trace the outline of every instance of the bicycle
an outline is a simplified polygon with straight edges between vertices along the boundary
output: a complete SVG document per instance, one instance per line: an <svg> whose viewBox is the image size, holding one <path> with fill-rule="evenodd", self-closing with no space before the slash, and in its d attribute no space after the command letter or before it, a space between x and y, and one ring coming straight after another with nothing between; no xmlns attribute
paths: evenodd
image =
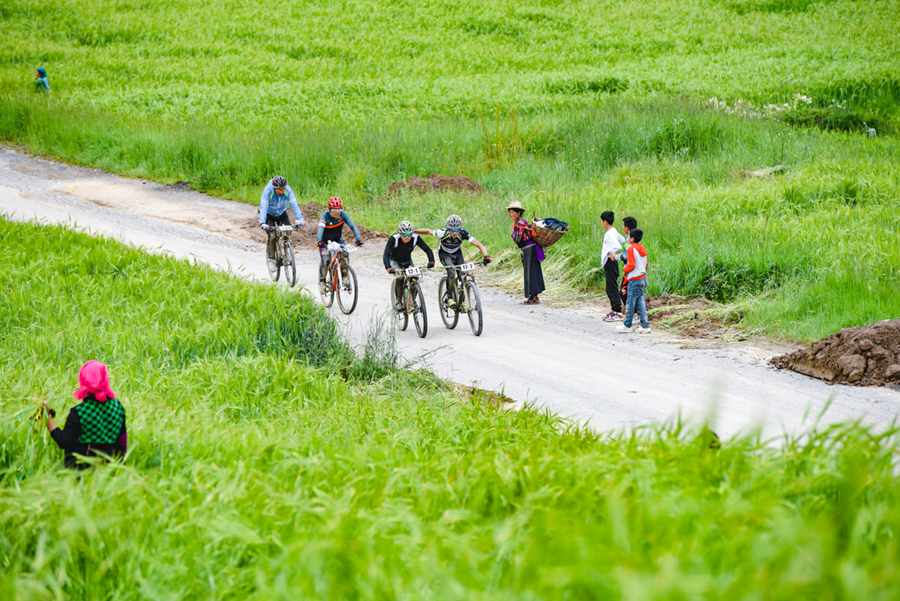
<svg viewBox="0 0 900 601"><path fill-rule="evenodd" d="M466 313L468 317L474 336L480 336L483 328L483 316L479 290L474 278L475 263L470 262L459 265L442 266L446 269L453 270L452 277L456 278L456 304L451 304L449 290L447 290L447 278L441 278L438 287L438 298L441 317L444 324L448 329L454 329L457 325L460 313Z"/></svg>
<svg viewBox="0 0 900 601"><path fill-rule="evenodd" d="M324 283L320 282L320 293L324 307L329 307L333 304L336 293L339 308L345 314L350 314L355 310L358 299L358 292L357 277L355 271L349 264L349 253L357 249L338 242L330 241L325 247L332 257L326 271Z"/></svg>
<svg viewBox="0 0 900 601"><path fill-rule="evenodd" d="M277 282L280 276L282 268L284 269L285 278L290 288L295 286L297 281L297 272L295 259L291 241L291 233L295 227L290 225L281 225L277 226L273 226L277 233L275 248L275 268L268 267L269 274L272 280Z"/></svg>
<svg viewBox="0 0 900 601"><path fill-rule="evenodd" d="M400 304L396 304L394 287L391 291L391 299L397 318L397 326L399 330L403 331L407 328L409 315L412 314L414 323L419 337L424 338L427 333L427 314L424 296L418 281L421 272L419 268L414 266L402 270L399 274L395 270L391 270L395 275L393 286L403 286L403 294Z"/></svg>

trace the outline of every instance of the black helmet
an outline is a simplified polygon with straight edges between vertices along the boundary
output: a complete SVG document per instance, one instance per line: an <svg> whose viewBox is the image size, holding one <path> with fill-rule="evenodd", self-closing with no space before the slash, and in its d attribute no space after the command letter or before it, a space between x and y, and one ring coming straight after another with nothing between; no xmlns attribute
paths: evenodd
<svg viewBox="0 0 900 601"><path fill-rule="evenodd" d="M286 188L287 182L285 178L281 176L275 176L272 181L273 187L278 188Z"/></svg>

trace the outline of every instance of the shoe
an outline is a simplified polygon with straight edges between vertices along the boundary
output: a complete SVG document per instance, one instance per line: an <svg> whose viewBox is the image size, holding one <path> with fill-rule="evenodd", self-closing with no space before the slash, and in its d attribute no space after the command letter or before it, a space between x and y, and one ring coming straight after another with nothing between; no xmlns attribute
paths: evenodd
<svg viewBox="0 0 900 601"><path fill-rule="evenodd" d="M460 308L459 309L461 313L466 313L467 311L466 303L464 302L460 304Z"/></svg>
<svg viewBox="0 0 900 601"><path fill-rule="evenodd" d="M278 267L275 259L267 259L267 267L270 272L272 272L276 271Z"/></svg>
<svg viewBox="0 0 900 601"><path fill-rule="evenodd" d="M651 330L649 327L643 328L645 327L639 327L634 330L634 331L639 334L646 334L651 332Z"/></svg>
<svg viewBox="0 0 900 601"><path fill-rule="evenodd" d="M621 313L614 312L610 312L602 319L606 322L615 322L622 321L624 318Z"/></svg>
<svg viewBox="0 0 900 601"><path fill-rule="evenodd" d="M451 297L447 299L447 306L451 307L455 307L457 304L455 299Z"/></svg>
<svg viewBox="0 0 900 601"><path fill-rule="evenodd" d="M536 296L530 298L525 300L523 304L528 304L526 305L533 304L540 304L540 299Z"/></svg>
<svg viewBox="0 0 900 601"><path fill-rule="evenodd" d="M632 327L627 327L623 324L618 324L620 325L616 326L615 331L619 333L630 333L634 332Z"/></svg>

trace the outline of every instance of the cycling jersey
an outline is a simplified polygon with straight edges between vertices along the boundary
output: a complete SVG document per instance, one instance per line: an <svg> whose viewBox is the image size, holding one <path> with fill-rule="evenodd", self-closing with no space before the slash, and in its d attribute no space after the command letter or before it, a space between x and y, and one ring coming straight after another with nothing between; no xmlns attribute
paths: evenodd
<svg viewBox="0 0 900 601"><path fill-rule="evenodd" d="M356 240L360 240L361 237L358 229L345 211L341 210L339 218L332 217L329 209L322 214L320 218L317 231L317 241L320 242L337 242L341 240L342 236L343 225L345 224L350 227L355 236Z"/></svg>
<svg viewBox="0 0 900 601"><path fill-rule="evenodd" d="M447 229L439 229L434 231L434 235L439 239L441 251L442 250L447 253L452 254L459 250L464 241L468 241L471 243L476 240L465 230L460 230L456 238L453 237Z"/></svg>
<svg viewBox="0 0 900 601"><path fill-rule="evenodd" d="M434 262L434 256L431 249L418 234L412 234L408 242L402 242L399 232L388 238L383 255L383 261L386 269L391 269L391 259L403 267L408 267L413 264L411 255L416 246L422 249L426 254L430 262Z"/></svg>
<svg viewBox="0 0 900 601"><path fill-rule="evenodd" d="M286 213L289 204L293 212L295 220L298 224L305 225L305 221L297 204L296 198L294 193L290 186L286 186L284 194L280 196L274 192L274 187L271 180L262 193L260 201L259 222L261 224L266 223L266 214L276 218Z"/></svg>

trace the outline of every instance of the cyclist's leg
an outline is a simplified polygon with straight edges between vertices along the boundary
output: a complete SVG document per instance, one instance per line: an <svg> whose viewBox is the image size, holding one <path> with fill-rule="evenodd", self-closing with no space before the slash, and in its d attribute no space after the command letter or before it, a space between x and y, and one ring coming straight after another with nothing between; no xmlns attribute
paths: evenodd
<svg viewBox="0 0 900 601"><path fill-rule="evenodd" d="M267 259L275 259L275 248L277 241L277 234L275 227L280 224L281 217L286 217L286 212L282 216L274 217L270 215L266 215L266 223L269 227L267 245Z"/></svg>
<svg viewBox="0 0 900 601"><path fill-rule="evenodd" d="M394 292L394 296L393 301L396 306L402 306L403 290L404 279L395 277L392 289ZM410 265L402 265L391 258L390 263L391 267L395 272L400 273Z"/></svg>

